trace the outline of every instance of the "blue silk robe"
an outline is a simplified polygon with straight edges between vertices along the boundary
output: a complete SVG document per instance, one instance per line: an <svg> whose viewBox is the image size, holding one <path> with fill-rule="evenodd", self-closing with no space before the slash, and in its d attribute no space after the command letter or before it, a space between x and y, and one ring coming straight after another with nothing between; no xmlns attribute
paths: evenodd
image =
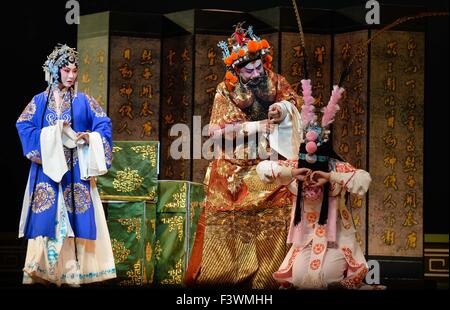
<svg viewBox="0 0 450 310"><path fill-rule="evenodd" d="M71 162L70 150L64 146L64 153L69 169L63 177L60 183L55 182L43 173L42 165L34 162L41 159L40 140L41 129L54 124L59 119L68 120L75 132L97 132L101 135L105 153L107 168L111 166L112 152L112 130L111 121L103 110L93 98L83 93L77 92L76 97L73 90L66 92L62 100L61 115L57 116L55 100L52 93L45 109L48 91L43 92L35 96L27 106L18 119L16 125L22 145L24 155L32 161L28 182L30 204L24 228L24 238L31 239L40 236L55 238L56 216L60 185L68 213L70 224L76 237L94 240L96 239L96 226L92 201L90 191L90 181L81 180L76 147L73 151L74 166L71 172ZM72 204L72 173L73 173L75 204L75 213ZM37 173L37 180L34 191L34 200L32 203L33 190ZM71 106L73 106L73 120L72 117Z"/></svg>

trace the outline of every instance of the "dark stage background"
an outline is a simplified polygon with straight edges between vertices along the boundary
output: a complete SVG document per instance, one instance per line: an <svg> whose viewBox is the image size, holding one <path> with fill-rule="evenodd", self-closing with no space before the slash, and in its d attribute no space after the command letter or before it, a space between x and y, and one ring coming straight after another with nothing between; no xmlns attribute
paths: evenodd
<svg viewBox="0 0 450 310"><path fill-rule="evenodd" d="M21 204L29 166L28 160L24 157L15 126L16 120L32 96L45 89L44 75L41 66L56 43L65 43L71 46L76 46L77 38L77 25L68 25L65 20L66 11L65 0L58 1L9 1L8 7L2 8L1 28L3 36L1 52L1 65L3 92L2 105L5 109L1 112L2 140L1 164L3 164L0 227L0 247L26 243L16 240ZM426 44L425 100L424 151L424 230L426 234L448 234L449 213L448 208L449 177L448 160L449 105L448 88L449 83L448 70L448 17L442 18L429 18L425 21L427 29ZM165 13L196 8L223 9L245 11L251 11L279 6L292 6L291 1L272 0L246 1L221 1L216 0L202 1L108 1L80 0L81 15L110 10L115 11ZM448 1L432 0L387 1L379 0L380 4L423 8L423 11L448 11ZM346 0L333 1L318 0L299 1L301 8L315 8L338 9L351 6L364 6L366 1ZM2 254L1 264L12 258ZM384 19L381 12L383 23L391 22Z"/></svg>

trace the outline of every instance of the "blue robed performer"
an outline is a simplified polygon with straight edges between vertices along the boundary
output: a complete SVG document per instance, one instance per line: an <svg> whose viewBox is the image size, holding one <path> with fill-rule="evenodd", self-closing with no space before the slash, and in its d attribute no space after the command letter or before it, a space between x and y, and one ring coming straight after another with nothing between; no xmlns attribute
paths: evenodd
<svg viewBox="0 0 450 310"><path fill-rule="evenodd" d="M50 55L44 65L44 69L49 87L43 92L33 97L18 119L16 125L22 145L24 155L32 161L25 194L20 223L19 236L29 240L24 271L24 283L47 282L75 285L105 280L116 277L113 254L105 217L98 191L93 177L106 173L111 164L112 156L112 130L111 121L93 97L77 91L78 56L76 50L65 45L58 45Z"/></svg>

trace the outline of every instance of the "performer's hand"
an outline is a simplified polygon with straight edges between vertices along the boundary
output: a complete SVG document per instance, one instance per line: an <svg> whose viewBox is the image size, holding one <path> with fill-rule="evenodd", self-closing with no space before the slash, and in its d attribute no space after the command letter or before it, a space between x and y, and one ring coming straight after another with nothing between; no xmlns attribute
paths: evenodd
<svg viewBox="0 0 450 310"><path fill-rule="evenodd" d="M269 119L267 119L265 120L259 121L259 131L265 133L270 133L274 130L275 126L273 121Z"/></svg>
<svg viewBox="0 0 450 310"><path fill-rule="evenodd" d="M310 177L310 184L314 187L322 186L328 182L331 174L329 172L317 171L313 171Z"/></svg>
<svg viewBox="0 0 450 310"><path fill-rule="evenodd" d="M89 134L85 132L78 132L76 135L76 142L77 142L81 139L83 139L88 145L89 143Z"/></svg>
<svg viewBox="0 0 450 310"><path fill-rule="evenodd" d="M303 182L303 181L307 180L310 174L311 174L311 170L307 168L293 168L291 174L293 177Z"/></svg>
<svg viewBox="0 0 450 310"><path fill-rule="evenodd" d="M273 122L277 124L282 122L283 119L280 107L276 104L272 104L269 108L268 117L268 119L272 120Z"/></svg>
<svg viewBox="0 0 450 310"><path fill-rule="evenodd" d="M40 158L34 158L36 159L31 159L31 161L37 164L40 164L41 166L42 162Z"/></svg>
<svg viewBox="0 0 450 310"><path fill-rule="evenodd" d="M65 120L64 122L63 120L63 127L67 127L71 125L69 122L70 121Z"/></svg>

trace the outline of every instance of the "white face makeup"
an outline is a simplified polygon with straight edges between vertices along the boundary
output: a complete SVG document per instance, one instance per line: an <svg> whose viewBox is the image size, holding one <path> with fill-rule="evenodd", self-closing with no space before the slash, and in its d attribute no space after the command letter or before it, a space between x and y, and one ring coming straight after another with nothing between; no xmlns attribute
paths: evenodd
<svg viewBox="0 0 450 310"><path fill-rule="evenodd" d="M77 78L78 70L77 66L75 64L69 63L70 64L60 69L61 77L61 81L64 87L69 88L75 84Z"/></svg>
<svg viewBox="0 0 450 310"><path fill-rule="evenodd" d="M261 59L258 59L254 61L247 64L247 65L240 69L240 76L243 82L246 83L250 80L258 78L264 74L264 70Z"/></svg>

